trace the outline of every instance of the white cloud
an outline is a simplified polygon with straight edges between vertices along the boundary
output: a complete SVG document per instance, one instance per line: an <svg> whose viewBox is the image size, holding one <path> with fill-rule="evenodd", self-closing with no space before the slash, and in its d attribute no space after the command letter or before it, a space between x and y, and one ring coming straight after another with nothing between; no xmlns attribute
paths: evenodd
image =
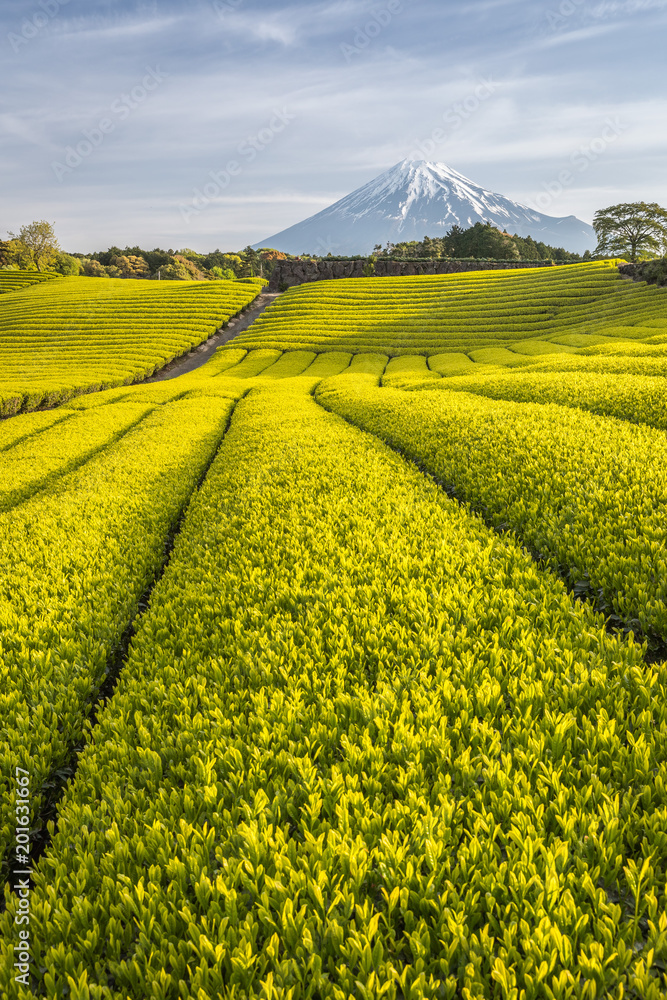
<svg viewBox="0 0 667 1000"><path fill-rule="evenodd" d="M594 41L602 36L622 29L623 25L619 23L608 23L581 28L577 28L573 26L571 30L564 30L560 33L554 33L536 42L535 47L541 49L546 49Z"/></svg>
<svg viewBox="0 0 667 1000"><path fill-rule="evenodd" d="M94 27L85 22L66 22L61 27L57 24L53 27L64 35L72 36L81 41L90 43L97 40L105 42L114 42L131 39L136 39L165 32L183 22L183 16L170 16L168 17L153 17L148 20L132 20L124 23L109 25L101 23Z"/></svg>

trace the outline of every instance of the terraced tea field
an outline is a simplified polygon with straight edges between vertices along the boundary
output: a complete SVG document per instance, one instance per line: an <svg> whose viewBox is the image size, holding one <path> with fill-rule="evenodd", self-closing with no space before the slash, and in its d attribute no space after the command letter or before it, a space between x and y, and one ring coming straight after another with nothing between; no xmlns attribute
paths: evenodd
<svg viewBox="0 0 667 1000"><path fill-rule="evenodd" d="M42 273L34 271L12 270L0 269L0 294L18 290L32 286L46 281L55 280L59 280L59 276L52 273Z"/></svg>
<svg viewBox="0 0 667 1000"><path fill-rule="evenodd" d="M139 381L209 338L260 293L261 282L161 282L117 279L61 278L35 283L36 272L24 272L34 283L0 296L0 414L5 415L61 402L77 394ZM0 290L16 281L21 272L0 271Z"/></svg>
<svg viewBox="0 0 667 1000"><path fill-rule="evenodd" d="M641 339L666 332L662 291L654 287L641 286L621 278L613 261L580 265L512 271L474 272L444 276L350 279L317 282L290 289L239 340L239 345L249 348L311 350L381 351L391 356L479 350L486 348L511 348L513 353L532 355L535 341L578 346L577 338L620 338Z"/></svg>
<svg viewBox="0 0 667 1000"><path fill-rule="evenodd" d="M0 796L0 852L5 889L0 925L0 994L13 998L339 1000L663 998L667 992L667 290L626 282L610 264L521 272L330 282L286 292L254 324L194 372L149 385L115 384L0 422L1 713L4 733ZM136 331L153 303L127 281L126 323ZM99 342L73 286L67 321ZM45 286L7 293L38 308ZM178 287L165 301L183 309Z"/></svg>

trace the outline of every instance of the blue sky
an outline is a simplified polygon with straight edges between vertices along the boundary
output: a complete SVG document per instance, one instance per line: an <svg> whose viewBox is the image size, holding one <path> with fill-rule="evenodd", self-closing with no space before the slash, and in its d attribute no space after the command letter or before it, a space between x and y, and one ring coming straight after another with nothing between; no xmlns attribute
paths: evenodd
<svg viewBox="0 0 667 1000"><path fill-rule="evenodd" d="M574 214L590 222L596 209L621 201L644 200L667 204L667 99L663 82L667 0L470 0L349 0L294 2L250 0L3 0L0 16L4 87L0 106L1 236L36 218L53 221L63 249L85 252L117 245L238 249L303 220L409 155L444 162L485 187L556 216Z"/></svg>

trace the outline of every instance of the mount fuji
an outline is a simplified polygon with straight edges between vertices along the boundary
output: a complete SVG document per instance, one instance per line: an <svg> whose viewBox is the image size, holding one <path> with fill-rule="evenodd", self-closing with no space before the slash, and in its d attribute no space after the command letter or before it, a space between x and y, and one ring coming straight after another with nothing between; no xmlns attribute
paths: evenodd
<svg viewBox="0 0 667 1000"><path fill-rule="evenodd" d="M500 229L523 237L530 236L549 245L580 253L596 248L596 239L593 227L573 216L551 217L483 188L444 164L408 159L400 163L321 212L255 245L255 249L272 248L295 255L306 253L321 256L361 255L370 253L376 244L394 243L443 236L454 224L466 229L478 222L490 223Z"/></svg>

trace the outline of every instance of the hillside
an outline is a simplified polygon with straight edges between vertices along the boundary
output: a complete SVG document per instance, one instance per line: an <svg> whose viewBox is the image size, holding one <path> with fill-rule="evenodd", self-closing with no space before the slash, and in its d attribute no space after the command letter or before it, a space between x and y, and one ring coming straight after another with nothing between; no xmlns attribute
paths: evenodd
<svg viewBox="0 0 667 1000"><path fill-rule="evenodd" d="M561 336L649 338L657 332L653 327L664 315L664 292L622 279L613 261L530 270L493 271L425 277L377 278L324 281L300 286L286 291L248 331L234 341L235 346L263 349L381 351L391 356L415 353L429 355L445 351L460 352L496 346L507 347L528 340L557 341Z"/></svg>
<svg viewBox="0 0 667 1000"><path fill-rule="evenodd" d="M150 385L119 384L0 421L0 698L5 739L0 746L0 873L6 888L0 922L0 992L3 997L147 1000L314 998L596 1000L662 1000L667 986L667 289L622 280L613 265L595 264L526 273L491 272L432 279L363 279L302 287L280 297L256 324L195 371ZM211 285L145 290L139 282L63 282L4 295L3 303L33 320L23 337L16 318L13 350L40 344L42 372L65 392L67 358L81 385L117 357L133 371L204 333L223 307ZM14 890L30 865L29 938L16 938L26 898Z"/></svg>
<svg viewBox="0 0 667 1000"><path fill-rule="evenodd" d="M69 277L32 285L0 296L0 412L9 413L55 403L77 393L138 381L205 340L254 299L261 291L261 283L203 282L191 283Z"/></svg>
<svg viewBox="0 0 667 1000"><path fill-rule="evenodd" d="M42 273L35 271L31 271L8 269L0 269L0 294L15 291L51 280L57 280L61 276L51 273Z"/></svg>

